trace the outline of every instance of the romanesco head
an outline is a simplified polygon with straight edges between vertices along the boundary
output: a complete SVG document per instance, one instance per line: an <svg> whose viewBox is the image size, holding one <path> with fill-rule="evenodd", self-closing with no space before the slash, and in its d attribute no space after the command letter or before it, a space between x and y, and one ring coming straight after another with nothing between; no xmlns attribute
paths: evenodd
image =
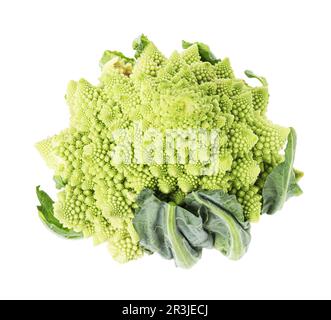
<svg viewBox="0 0 331 320"><path fill-rule="evenodd" d="M149 188L169 200L179 204L187 193L198 189L221 190L235 194L243 207L246 219L250 221L257 221L261 211L261 190L266 174L281 161L280 152L284 145L289 130L272 124L265 115L269 97L267 83L263 77L261 87L251 87L245 81L235 78L229 59L219 60L214 64L201 59L198 46L194 44L180 53L174 52L168 60L145 36L134 42L139 53L136 59L127 58L117 51L106 51L101 62L102 71L99 84L93 85L84 79L69 82L66 97L71 116L70 127L57 135L40 142L36 146L47 163L67 184L59 193L54 213L63 225L92 237L97 244L108 240L111 254L122 263L140 257L143 253L131 223L136 209L135 199L142 190ZM196 137L202 141L197 147L186 135L193 129L198 130ZM202 139L207 135L211 140L214 132L218 135L218 143L212 146ZM165 154L164 149L173 145L181 147L172 154Z"/></svg>

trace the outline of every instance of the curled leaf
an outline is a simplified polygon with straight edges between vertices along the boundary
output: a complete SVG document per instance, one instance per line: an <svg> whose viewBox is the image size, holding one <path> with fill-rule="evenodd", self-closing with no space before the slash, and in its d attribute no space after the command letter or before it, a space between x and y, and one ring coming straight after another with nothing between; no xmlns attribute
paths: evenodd
<svg viewBox="0 0 331 320"><path fill-rule="evenodd" d="M101 68L111 60L116 57L122 60L124 61L122 62L134 64L134 59L126 56L121 52L119 51L113 51L107 50L105 51L104 51L103 55L100 60L99 63Z"/></svg>
<svg viewBox="0 0 331 320"><path fill-rule="evenodd" d="M142 192L138 198L138 203L140 207L133 221L134 226L140 238L140 245L149 252L156 252L166 259L174 259L177 266L185 268L191 267L200 259L203 248L215 248L231 259L239 259L247 250L250 240L249 227L249 223L245 222L242 208L234 196L228 195L220 191L205 191L193 192L186 197L181 206L162 201L156 197L152 191L147 189Z"/></svg>
<svg viewBox="0 0 331 320"><path fill-rule="evenodd" d="M221 61L221 60L216 58L216 57L211 51L208 45L204 44L205 43L197 42L191 43L183 40L182 43L183 50L184 49L186 49L195 44L198 46L199 53L202 61L210 62L212 64L216 64L216 63Z"/></svg>
<svg viewBox="0 0 331 320"><path fill-rule="evenodd" d="M54 202L47 193L40 189L40 185L36 189L37 196L41 205L37 207L39 216L45 225L51 230L58 235L67 239L78 239L83 238L83 234L74 231L63 227L63 226L59 221L54 215L53 206Z"/></svg>
<svg viewBox="0 0 331 320"><path fill-rule="evenodd" d="M137 60L138 59L146 47L150 42L150 41L143 33L142 35L135 39L133 42L132 46L133 48L136 52L134 56Z"/></svg>
<svg viewBox="0 0 331 320"><path fill-rule="evenodd" d="M177 266L184 268L190 268L201 258L202 247L212 247L212 238L203 228L203 223L201 217L198 217L183 208L170 203L164 202L158 199L151 190L144 190L138 199L140 205L140 209L133 221L134 226L140 238L140 245L147 250L151 252L156 252L166 259L174 259Z"/></svg>
<svg viewBox="0 0 331 320"><path fill-rule="evenodd" d="M204 229L215 236L214 247L230 259L237 260L241 258L246 252L251 239L249 231L250 227L249 223L245 221L242 207L236 199L234 195L229 195L219 190L213 191L199 191L190 193L184 201L186 208L195 213L200 213L204 212Z"/></svg>
<svg viewBox="0 0 331 320"><path fill-rule="evenodd" d="M254 78L260 81L262 85L267 87L268 85L266 78L259 76L256 75L253 71L249 70L245 70L245 75L249 78Z"/></svg>

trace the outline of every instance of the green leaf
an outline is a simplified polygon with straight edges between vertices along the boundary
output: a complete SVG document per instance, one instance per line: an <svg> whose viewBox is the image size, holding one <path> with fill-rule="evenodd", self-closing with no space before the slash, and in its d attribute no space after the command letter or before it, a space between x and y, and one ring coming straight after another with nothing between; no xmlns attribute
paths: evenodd
<svg viewBox="0 0 331 320"><path fill-rule="evenodd" d="M132 47L136 52L134 56L137 60L138 59L146 47L150 42L150 40L143 34L141 35L133 41Z"/></svg>
<svg viewBox="0 0 331 320"><path fill-rule="evenodd" d="M61 189L62 189L66 186L67 182L60 176L54 176L53 179L56 185L56 188L60 190Z"/></svg>
<svg viewBox="0 0 331 320"><path fill-rule="evenodd" d="M100 67L103 68L104 65L109 61L115 57L117 57L121 59L126 63L130 63L134 64L135 60L124 55L122 52L118 51L114 51L106 50L103 54L103 55L99 62Z"/></svg>
<svg viewBox="0 0 331 320"><path fill-rule="evenodd" d="M156 252L166 259L174 259L177 266L185 268L190 268L200 259L203 248L215 248L231 259L239 259L247 250L250 240L249 227L249 223L245 222L241 205L237 201L235 196L226 194L221 191L205 191L193 192L186 197L181 206L162 201L155 196L152 191L147 189L140 194L137 201L139 206L133 222L135 228L140 238L140 245L149 252Z"/></svg>
<svg viewBox="0 0 331 320"><path fill-rule="evenodd" d="M246 253L251 239L249 231L250 227L249 223L245 221L242 207L241 206L234 195L229 195L219 190L213 191L199 191L190 193L184 201L185 207L189 210L195 213L199 213L203 215L204 225L204 229L215 236L214 247L230 259L233 260L238 260Z"/></svg>
<svg viewBox="0 0 331 320"><path fill-rule="evenodd" d="M164 202L158 199L151 190L144 190L138 198L138 202L140 208L133 221L134 226L140 238L140 245L150 252L156 252L166 259L174 259L177 266L184 268L191 268L200 258L203 247L212 247L212 238L203 228L203 223L201 218L194 215L183 208L170 203Z"/></svg>
<svg viewBox="0 0 331 320"><path fill-rule="evenodd" d="M204 44L205 43L197 42L191 43L183 40L182 43L183 50L184 49L186 49L195 44L198 46L199 53L202 61L206 61L211 63L212 64L216 64L216 63L221 61L221 60L216 58L215 56L211 51L208 45Z"/></svg>
<svg viewBox="0 0 331 320"><path fill-rule="evenodd" d="M293 172L291 175L290 182L286 197L286 199L287 201L290 197L297 196L301 195L303 192L299 185L297 183L297 179L296 181L295 176Z"/></svg>
<svg viewBox="0 0 331 320"><path fill-rule="evenodd" d="M263 213L273 214L282 208L286 200L293 196L297 196L303 193L297 182L301 178L303 174L299 171L293 169L294 160L295 156L296 142L296 135L295 131L292 127L288 136L286 149L285 150L285 160L277 166L272 171L267 178L262 192L263 200L263 207L262 209Z"/></svg>
<svg viewBox="0 0 331 320"><path fill-rule="evenodd" d="M258 76L252 71L250 70L245 70L245 75L249 78L254 78L260 81L263 86L268 86L267 80L264 77Z"/></svg>
<svg viewBox="0 0 331 320"><path fill-rule="evenodd" d="M63 226L54 215L53 206L54 202L47 193L40 189L40 185L36 189L37 196L41 205L37 207L39 216L44 223L47 227L58 235L67 239L79 239L83 237L83 234L74 231L63 227Z"/></svg>

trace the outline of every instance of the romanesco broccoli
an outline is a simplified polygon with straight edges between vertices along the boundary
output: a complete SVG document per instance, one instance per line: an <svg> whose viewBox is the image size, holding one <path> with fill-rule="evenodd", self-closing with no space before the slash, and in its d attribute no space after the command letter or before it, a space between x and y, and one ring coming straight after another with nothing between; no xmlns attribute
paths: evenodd
<svg viewBox="0 0 331 320"><path fill-rule="evenodd" d="M70 127L55 136L39 142L36 146L48 165L63 182L54 207L54 215L64 227L92 238L96 244L108 241L111 254L117 261L124 262L141 257L144 251L139 242L139 236L132 223L138 207L135 199L145 189L153 190L159 198L180 205L189 193L200 190L218 190L235 196L242 207L246 222L258 221L263 206L262 189L269 173L285 159L281 154L290 130L271 123L265 116L269 97L266 80L247 71L247 76L259 78L262 86L252 87L243 80L236 78L228 58L218 60L212 56L204 55L205 48L197 43L186 44L186 48L182 53L175 52L167 59L145 35L134 42L134 47L137 51L136 59L127 58L118 51L106 51L100 62L101 70L100 82L95 86L84 79L69 82L66 97L70 112ZM188 143L184 131L200 128L209 133L214 130L219 136L218 153L214 161L206 161L212 153L210 146L206 143L204 148L181 148L170 161L164 161L169 155L155 151L155 147L163 147L170 142L163 137L172 130L177 142ZM189 158L194 153L198 160L192 163ZM136 142L141 142L140 148L136 148ZM212 174L205 172L212 169Z"/></svg>

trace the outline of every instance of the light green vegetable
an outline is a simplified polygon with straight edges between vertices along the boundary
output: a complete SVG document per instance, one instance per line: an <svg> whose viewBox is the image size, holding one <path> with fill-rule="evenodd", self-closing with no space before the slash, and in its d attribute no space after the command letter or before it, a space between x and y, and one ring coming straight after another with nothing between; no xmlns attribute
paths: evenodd
<svg viewBox="0 0 331 320"><path fill-rule="evenodd" d="M132 224L138 208L137 197L147 189L152 190L156 198L161 202L164 219L152 222L161 226L164 234L172 241L171 247L167 242L161 247L152 242L150 251L157 252L166 257L169 252L174 256L183 257L178 265L188 266L198 259L202 246L195 244L194 233L211 235L214 240L213 245L230 258L237 259L246 251L249 242L248 223L258 221L263 211L270 213L280 208L288 197L302 193L296 182L302 174L292 169L295 143L291 129L273 124L266 115L269 98L268 84L265 78L256 75L251 71L246 71L247 78L257 78L261 82L255 87L236 77L228 58L218 59L205 44L199 42L191 43L183 41L184 50L180 52L175 51L167 58L144 34L133 41L134 58L128 57L119 51L105 51L100 61L101 70L98 84L94 85L84 79L69 82L65 97L70 113L70 125L60 133L37 143L36 147L47 164L54 172L56 186L59 191L50 215L42 215L44 222L54 217L59 225L52 220L52 225L92 238L96 245L107 241L111 255L120 263L143 257L144 250L142 239L159 239L160 235L139 235ZM207 220L198 212L188 210L185 203L189 200L188 194L199 196L194 202L208 201L199 204L204 212L208 209ZM238 203L241 209L226 210L224 203L227 196ZM283 151L286 140L291 151L287 151L284 160ZM203 222L203 230L195 229L200 218ZM171 145L180 148L169 155L168 150ZM187 239L177 238L182 232L186 232ZM169 132L173 135L173 142L167 140ZM174 216L183 216L182 220L174 220ZM185 250L191 254L186 260ZM200 197L200 192L204 192L205 198ZM201 138L203 132L208 141ZM207 191L215 191L212 197Z"/></svg>

